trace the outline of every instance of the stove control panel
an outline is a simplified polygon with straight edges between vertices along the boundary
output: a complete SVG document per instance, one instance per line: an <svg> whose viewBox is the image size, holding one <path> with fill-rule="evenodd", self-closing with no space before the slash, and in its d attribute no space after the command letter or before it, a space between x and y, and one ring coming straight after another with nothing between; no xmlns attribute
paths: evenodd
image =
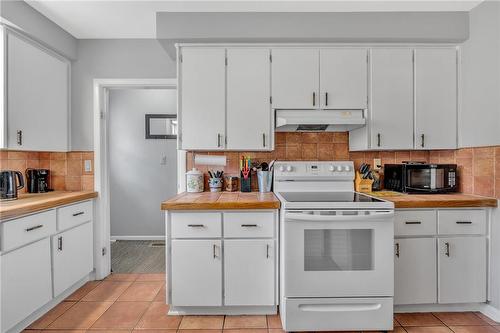
<svg viewBox="0 0 500 333"><path fill-rule="evenodd" d="M276 161L274 169L274 175L276 180L283 179L289 180L300 179L312 179L310 180L319 179L354 179L354 165L352 161Z"/></svg>

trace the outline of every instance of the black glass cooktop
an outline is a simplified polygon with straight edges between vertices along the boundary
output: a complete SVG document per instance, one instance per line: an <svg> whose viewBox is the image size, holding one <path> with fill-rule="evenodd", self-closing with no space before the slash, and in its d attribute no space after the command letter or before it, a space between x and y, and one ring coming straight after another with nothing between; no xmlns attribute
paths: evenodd
<svg viewBox="0 0 500 333"><path fill-rule="evenodd" d="M373 202L383 202L383 200L376 199L363 194L358 193L354 192L280 192L280 194L286 201L291 202Z"/></svg>

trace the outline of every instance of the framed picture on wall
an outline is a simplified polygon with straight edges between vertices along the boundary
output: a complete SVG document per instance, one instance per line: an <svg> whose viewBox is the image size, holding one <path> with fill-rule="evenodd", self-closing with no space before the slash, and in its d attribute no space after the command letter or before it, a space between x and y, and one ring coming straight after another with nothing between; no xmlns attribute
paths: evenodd
<svg viewBox="0 0 500 333"><path fill-rule="evenodd" d="M177 116L173 114L145 114L145 139L177 139Z"/></svg>

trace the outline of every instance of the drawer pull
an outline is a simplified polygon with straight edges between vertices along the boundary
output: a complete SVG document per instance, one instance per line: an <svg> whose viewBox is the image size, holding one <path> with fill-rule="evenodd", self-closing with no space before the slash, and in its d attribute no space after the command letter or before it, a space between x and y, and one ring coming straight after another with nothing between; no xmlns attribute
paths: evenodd
<svg viewBox="0 0 500 333"><path fill-rule="evenodd" d="M256 224L242 224L241 227L258 227L258 225Z"/></svg>
<svg viewBox="0 0 500 333"><path fill-rule="evenodd" d="M58 238L58 250L61 251L63 250L63 237L61 236L59 237Z"/></svg>
<svg viewBox="0 0 500 333"><path fill-rule="evenodd" d="M270 246L268 243L266 246L266 258L270 258L269 252Z"/></svg>
<svg viewBox="0 0 500 333"><path fill-rule="evenodd" d="M400 244L398 243L395 244L396 248L396 253L395 253L398 258L400 257Z"/></svg>
<svg viewBox="0 0 500 333"><path fill-rule="evenodd" d="M417 225L421 224L421 221L406 221L405 224L410 225Z"/></svg>
<svg viewBox="0 0 500 333"><path fill-rule="evenodd" d="M202 228L206 226L203 224L188 224L188 227L195 228Z"/></svg>
<svg viewBox="0 0 500 333"><path fill-rule="evenodd" d="M39 229L43 227L43 225L35 225L37 226L30 227L25 229L26 232L29 232L34 230Z"/></svg>
<svg viewBox="0 0 500 333"><path fill-rule="evenodd" d="M450 244L451 243L447 242L445 244L446 251L445 249L445 255L448 257L450 257Z"/></svg>
<svg viewBox="0 0 500 333"><path fill-rule="evenodd" d="M81 212L73 213L72 216L75 217L81 215L85 214L84 213L83 211L79 211Z"/></svg>
<svg viewBox="0 0 500 333"><path fill-rule="evenodd" d="M217 258L217 245L215 244L213 244L213 257L214 259Z"/></svg>
<svg viewBox="0 0 500 333"><path fill-rule="evenodd" d="M472 221L456 221L456 224L472 224Z"/></svg>

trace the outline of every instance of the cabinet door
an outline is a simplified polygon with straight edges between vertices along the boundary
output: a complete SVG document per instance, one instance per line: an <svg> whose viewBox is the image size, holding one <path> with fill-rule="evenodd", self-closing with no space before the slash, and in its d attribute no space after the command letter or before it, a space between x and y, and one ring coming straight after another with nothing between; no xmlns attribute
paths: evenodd
<svg viewBox="0 0 500 333"><path fill-rule="evenodd" d="M415 148L420 149L455 149L457 146L457 56L456 49L452 48L443 48L439 49L416 49L415 52L416 111L416 136Z"/></svg>
<svg viewBox="0 0 500 333"><path fill-rule="evenodd" d="M88 274L93 270L93 242L92 221L56 235L52 236L53 279L54 291L54 297L56 297Z"/></svg>
<svg viewBox="0 0 500 333"><path fill-rule="evenodd" d="M371 50L371 117L370 121L371 131L371 149L409 149L413 148L413 76L412 49L391 49L375 49Z"/></svg>
<svg viewBox="0 0 500 333"><path fill-rule="evenodd" d="M413 239L395 239L395 269L394 304L416 304L437 303L436 242L435 238L417 238Z"/></svg>
<svg viewBox="0 0 500 333"><path fill-rule="evenodd" d="M272 101L273 108L284 109L315 109L319 108L319 50L308 48L287 48L283 49L272 49Z"/></svg>
<svg viewBox="0 0 500 333"><path fill-rule="evenodd" d="M224 240L225 301L225 305L275 305L275 253L274 240Z"/></svg>
<svg viewBox="0 0 500 333"><path fill-rule="evenodd" d="M179 106L181 122L181 149L207 149L216 150L224 148L225 130L225 48L182 48L182 56L179 92L181 96Z"/></svg>
<svg viewBox="0 0 500 333"><path fill-rule="evenodd" d="M50 239L47 238L5 254L0 258L1 266L1 331L5 332L24 319L36 310L51 300L52 296L51 266L50 249Z"/></svg>
<svg viewBox="0 0 500 333"><path fill-rule="evenodd" d="M367 68L367 49L356 48L358 49L320 49L320 87L321 91L320 102L321 107L327 109L367 109L367 79L368 75Z"/></svg>
<svg viewBox="0 0 500 333"><path fill-rule="evenodd" d="M172 305L177 306L222 306L222 283L221 240L172 240L171 251L171 271L172 281L171 283Z"/></svg>
<svg viewBox="0 0 500 333"><path fill-rule="evenodd" d="M228 60L227 71L227 148L234 150L272 150L270 89L270 49L248 49L227 49Z"/></svg>
<svg viewBox="0 0 500 333"><path fill-rule="evenodd" d="M450 303L462 303L485 302L486 298L486 237L454 237L452 238L440 238L438 241L439 290L438 295L438 302L443 304Z"/></svg>
<svg viewBox="0 0 500 333"><path fill-rule="evenodd" d="M69 147L68 137L69 103L69 63L59 57L12 33L8 33L7 39L7 148L19 150L54 151L67 151ZM18 130L22 137L18 138Z"/></svg>

